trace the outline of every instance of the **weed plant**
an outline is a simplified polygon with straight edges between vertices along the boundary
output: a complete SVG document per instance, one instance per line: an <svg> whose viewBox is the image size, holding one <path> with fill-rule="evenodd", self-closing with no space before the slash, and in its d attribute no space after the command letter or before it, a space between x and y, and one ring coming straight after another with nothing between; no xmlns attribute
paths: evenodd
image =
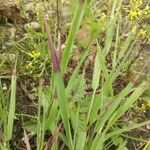
<svg viewBox="0 0 150 150"><path fill-rule="evenodd" d="M41 54L42 52L45 59L44 63L49 60L51 61L50 82L49 86L46 89L44 85L44 80L42 76L43 70L39 73L38 102L38 112L36 116L28 117L36 123L30 125L35 129L28 128L25 124L23 127L27 132L33 132L36 137L36 146L37 150L50 149L56 150L60 149L79 150L104 150L111 149L111 145L115 145L118 150L127 150L127 139L122 136L125 133L132 130L146 125L150 123L149 120L142 122L133 123L128 122L124 123L121 118L124 116L127 111L131 109L149 86L147 81L139 81L140 73L135 76L134 80L127 82L125 86L116 93L114 88L114 84L118 76L121 76L126 70L129 57L141 33L128 31L126 38L122 40L122 26L121 26L124 19L121 14L122 0L113 0L110 5L111 7L110 15L104 19L100 18L101 22L96 23L92 21L88 24L92 33L90 41L84 48L84 50L79 62L73 71L66 84L64 84L65 73L70 59L77 32L80 26L85 24L85 20L89 14L94 16L94 12L92 6L92 2L78 0L76 3L70 30L65 44L65 48L60 56L61 35L58 32L58 40L54 34L54 39L49 23L49 18L46 18L43 11L42 13L44 17L39 19L40 24L43 32L35 35L41 37L44 42L35 42L32 46L36 49L38 48L39 52L32 51L30 52L25 52L26 47L21 47L21 45L15 43L15 46L32 58L32 63L37 60L42 62ZM4 93L2 85L2 76L0 79L0 122L2 135L0 138L0 149L5 150L11 149L9 143L13 135L14 121L17 117L15 113L16 103L16 97L17 77L16 70L18 65L16 60L15 68L11 77L11 85L8 93ZM85 63L87 60L93 45L96 47L96 53L92 75L91 88L92 86L92 94L87 94L86 89L86 78ZM30 150L32 146L29 141L29 140L25 131L24 134L27 149ZM107 56L111 54L111 67L108 67ZM45 136L48 131L51 136L45 141ZM146 150L150 142L144 141L146 145L145 150ZM128 27L131 29L133 27L132 23L128 23ZM129 14L130 19L133 19L133 13ZM50 50L44 51L48 46L49 44ZM101 34L105 30L105 37ZM58 45L58 49L55 48L56 42ZM103 47L101 44L101 38L103 41ZM121 46L119 45L121 40ZM30 40L29 43L32 44Z"/></svg>

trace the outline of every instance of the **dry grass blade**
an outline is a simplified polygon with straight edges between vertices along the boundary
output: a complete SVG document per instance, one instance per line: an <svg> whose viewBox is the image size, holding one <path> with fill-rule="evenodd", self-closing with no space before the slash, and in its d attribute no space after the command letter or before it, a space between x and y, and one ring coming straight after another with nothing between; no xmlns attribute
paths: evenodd
<svg viewBox="0 0 150 150"><path fill-rule="evenodd" d="M27 150L31 150L31 146L30 145L28 136L25 130L24 131L24 141L26 145Z"/></svg>
<svg viewBox="0 0 150 150"><path fill-rule="evenodd" d="M149 150L150 148L150 140L149 140L143 150Z"/></svg>
<svg viewBox="0 0 150 150"><path fill-rule="evenodd" d="M54 143L59 134L59 132L62 126L62 124L63 123L59 124L59 126L55 129L54 134L50 137L46 147L45 150L51 150L52 146Z"/></svg>

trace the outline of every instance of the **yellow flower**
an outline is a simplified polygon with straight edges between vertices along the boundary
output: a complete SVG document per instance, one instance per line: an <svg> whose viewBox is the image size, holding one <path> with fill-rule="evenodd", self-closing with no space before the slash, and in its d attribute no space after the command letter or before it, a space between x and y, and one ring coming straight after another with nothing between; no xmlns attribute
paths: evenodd
<svg viewBox="0 0 150 150"><path fill-rule="evenodd" d="M146 30L142 29L141 29L140 33L143 38L146 36Z"/></svg>
<svg viewBox="0 0 150 150"><path fill-rule="evenodd" d="M129 12L128 17L131 21L133 21L141 18L138 17L142 17L141 16L143 13L143 9L142 11L140 7L143 3L143 0L130 0L130 4L125 6L124 9L128 14Z"/></svg>
<svg viewBox="0 0 150 150"><path fill-rule="evenodd" d="M33 68L33 63L31 61L27 61L27 63L26 68L29 69Z"/></svg>
<svg viewBox="0 0 150 150"><path fill-rule="evenodd" d="M141 109L144 111L142 112L146 112L146 108L145 104L142 104Z"/></svg>
<svg viewBox="0 0 150 150"><path fill-rule="evenodd" d="M138 18L141 14L141 10L137 9L139 10L134 10L130 11L129 16L131 20L133 20L138 19Z"/></svg>
<svg viewBox="0 0 150 150"><path fill-rule="evenodd" d="M150 100L146 100L145 102L144 100L141 106L142 111L144 111L145 112L147 108L150 108Z"/></svg>
<svg viewBox="0 0 150 150"><path fill-rule="evenodd" d="M135 34L137 30L137 26L134 26L131 31L134 35Z"/></svg>
<svg viewBox="0 0 150 150"><path fill-rule="evenodd" d="M101 14L101 18L103 19L107 18L107 16L103 11Z"/></svg>
<svg viewBox="0 0 150 150"><path fill-rule="evenodd" d="M150 7L148 6L146 6L143 10L144 15L146 15L146 16L150 14Z"/></svg>
<svg viewBox="0 0 150 150"><path fill-rule="evenodd" d="M145 9L146 10L150 10L150 6L146 6Z"/></svg>
<svg viewBox="0 0 150 150"><path fill-rule="evenodd" d="M136 5L140 6L143 2L143 0L133 0L133 3Z"/></svg>
<svg viewBox="0 0 150 150"><path fill-rule="evenodd" d="M40 52L33 51L30 53L28 54L33 58L38 58L40 56Z"/></svg>
<svg viewBox="0 0 150 150"><path fill-rule="evenodd" d="M135 11L131 11L129 15L133 18L133 17L137 17L137 12Z"/></svg>

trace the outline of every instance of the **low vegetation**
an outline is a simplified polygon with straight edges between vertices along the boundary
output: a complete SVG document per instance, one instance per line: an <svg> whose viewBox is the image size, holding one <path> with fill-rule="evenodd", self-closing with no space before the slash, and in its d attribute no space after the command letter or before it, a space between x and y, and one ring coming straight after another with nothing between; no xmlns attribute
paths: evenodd
<svg viewBox="0 0 150 150"><path fill-rule="evenodd" d="M150 26L149 22L150 16L150 0L108 0L104 1L92 0L78 0L36 1L30 2L23 0L16 1L9 8L7 14L0 6L0 17L1 21L0 30L1 35L0 40L0 141L0 150L21 150L25 149L30 150L61 150L65 149L72 150L150 150L150 119L150 84L149 80L150 74L149 59L150 51Z"/></svg>

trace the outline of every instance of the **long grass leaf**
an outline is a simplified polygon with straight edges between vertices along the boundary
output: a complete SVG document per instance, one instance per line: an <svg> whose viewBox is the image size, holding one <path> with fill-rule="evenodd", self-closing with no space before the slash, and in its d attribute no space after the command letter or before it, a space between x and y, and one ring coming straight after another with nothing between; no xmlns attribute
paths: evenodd
<svg viewBox="0 0 150 150"><path fill-rule="evenodd" d="M92 85L93 90L96 90L97 89L99 85L99 81L100 77L101 69L99 57L99 53L98 51L95 59L94 68L93 74Z"/></svg>
<svg viewBox="0 0 150 150"><path fill-rule="evenodd" d="M85 60L88 55L89 51L89 47L84 53L81 58L79 63L75 69L72 75L71 76L71 77L67 85L66 90L66 96L70 96L69 95L73 87L74 83L75 80L79 72L81 66Z"/></svg>
<svg viewBox="0 0 150 150"><path fill-rule="evenodd" d="M86 132L80 132L78 135L76 146L75 150L83 150L84 148L85 143L86 139Z"/></svg>
<svg viewBox="0 0 150 150"><path fill-rule="evenodd" d="M108 124L106 128L110 128L110 126L111 126L125 113L128 109L132 107L134 103L135 103L145 90L147 86L147 85L148 84L144 83L142 84L138 87L137 87L133 93L128 97L130 98L127 98L125 102L118 108L119 109L115 111L114 115L112 115L112 117L110 119Z"/></svg>
<svg viewBox="0 0 150 150"><path fill-rule="evenodd" d="M82 2L77 2L76 7L73 18L70 31L69 34L69 35L66 42L66 47L63 53L61 63L61 70L63 74L65 70L69 61L70 55L72 49L76 34L82 20L84 12L84 7L82 6L84 6Z"/></svg>
<svg viewBox="0 0 150 150"><path fill-rule="evenodd" d="M68 145L70 149L73 149L73 143L71 133L69 119L68 104L67 99L65 93L65 89L61 73L56 73L55 76L56 82L56 86L58 97L60 112L62 118L66 133L68 142Z"/></svg>
<svg viewBox="0 0 150 150"><path fill-rule="evenodd" d="M10 102L9 106L8 121L7 126L6 139L9 140L11 139L12 135L13 128L15 116L16 99L16 81L17 83L16 69L14 69L13 72L11 82L11 89Z"/></svg>
<svg viewBox="0 0 150 150"><path fill-rule="evenodd" d="M119 105L125 97L126 96L128 95L133 85L134 84L130 84L130 82L120 93L120 94L116 96L115 100L113 100L113 101L110 105L109 111L106 111L104 115L102 116L104 117L102 117L98 120L96 125L95 128L96 132L98 130L100 131L98 131L100 134L107 120L109 120L109 119L112 115L114 111L118 108Z"/></svg>
<svg viewBox="0 0 150 150"><path fill-rule="evenodd" d="M139 128L146 125L150 124L150 120L146 121L145 121L141 123L139 123L132 125L129 126L121 129L118 129L112 132L105 135L105 141L112 137L113 136L117 134L120 134L124 132L127 132L134 129Z"/></svg>

